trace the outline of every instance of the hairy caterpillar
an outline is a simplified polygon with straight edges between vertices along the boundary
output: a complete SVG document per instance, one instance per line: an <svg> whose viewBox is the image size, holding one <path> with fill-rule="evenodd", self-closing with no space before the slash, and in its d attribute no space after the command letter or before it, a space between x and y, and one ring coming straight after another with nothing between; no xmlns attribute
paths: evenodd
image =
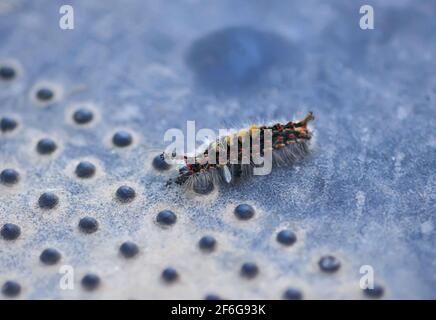
<svg viewBox="0 0 436 320"><path fill-rule="evenodd" d="M266 155L270 151L273 166L282 166L294 163L308 154L309 150L309 142L312 136L307 126L310 121L314 120L313 112L309 112L303 120L295 122L291 121L285 124L278 123L260 126L252 125L248 128L218 138L209 144L207 149L198 153L194 156L183 155L180 159L178 165L178 175L168 181L168 185L174 183L198 190L210 190L213 185L220 183L231 184L239 179L253 175L254 170L260 166L257 159Z"/></svg>

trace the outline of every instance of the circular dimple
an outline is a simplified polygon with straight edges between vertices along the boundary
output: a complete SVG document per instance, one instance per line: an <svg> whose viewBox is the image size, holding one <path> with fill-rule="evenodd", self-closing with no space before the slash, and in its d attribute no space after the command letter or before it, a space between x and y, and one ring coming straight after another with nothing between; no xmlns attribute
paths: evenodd
<svg viewBox="0 0 436 320"><path fill-rule="evenodd" d="M21 285L15 281L7 281L3 284L2 289L2 294L9 297L13 297L19 295L21 291Z"/></svg>
<svg viewBox="0 0 436 320"><path fill-rule="evenodd" d="M264 84L265 75L271 68L281 66L297 66L301 64L299 50L278 34L257 30L251 27L235 26L215 31L200 38L191 45L186 56L186 63L194 73L198 83L214 90L223 91L238 92L257 84Z"/></svg>
<svg viewBox="0 0 436 320"><path fill-rule="evenodd" d="M30 96L29 97L34 104L38 106L44 107L48 107L53 105L58 102L63 98L64 91L61 85L57 82L40 81L35 85L34 85L30 92Z"/></svg>
<svg viewBox="0 0 436 320"><path fill-rule="evenodd" d="M37 144L37 150L39 154L45 155L53 153L57 148L57 146L55 142L52 139L48 138L42 138Z"/></svg>
<svg viewBox="0 0 436 320"><path fill-rule="evenodd" d="M16 120L10 117L3 117L0 121L0 129L2 132L6 132L14 130L17 126L18 124Z"/></svg>
<svg viewBox="0 0 436 320"><path fill-rule="evenodd" d="M167 226L175 224L177 220L177 216L176 215L173 211L169 210L164 210L159 212L156 218L156 220L159 224L163 225L167 225Z"/></svg>
<svg viewBox="0 0 436 320"><path fill-rule="evenodd" d="M321 257L321 258L318 263L319 266L322 271L332 273L337 271L340 267L340 261L336 258L334 256L328 255Z"/></svg>
<svg viewBox="0 0 436 320"><path fill-rule="evenodd" d="M373 298L378 298L382 297L384 293L384 288L380 285L375 283L372 289L370 288L363 289L364 294L368 297Z"/></svg>
<svg viewBox="0 0 436 320"><path fill-rule="evenodd" d="M38 202L38 204L40 208L45 209L52 209L59 203L59 199L57 195L51 192L45 192L39 197Z"/></svg>
<svg viewBox="0 0 436 320"><path fill-rule="evenodd" d="M259 272L259 268L258 267L255 263L251 262L245 262L241 267L241 268L240 272L243 277L251 279L257 276Z"/></svg>
<svg viewBox="0 0 436 320"><path fill-rule="evenodd" d="M214 186L213 182L210 182L206 183L195 183L193 187L194 192L198 194L205 195L209 194L214 190Z"/></svg>
<svg viewBox="0 0 436 320"><path fill-rule="evenodd" d="M54 92L50 89L45 87L37 90L36 95L36 96L38 100L46 102L52 100L54 97Z"/></svg>
<svg viewBox="0 0 436 320"><path fill-rule="evenodd" d="M0 174L0 181L4 184L14 184L18 182L19 178L19 174L16 170L7 168L7 169L2 170L2 171Z"/></svg>
<svg viewBox="0 0 436 320"><path fill-rule="evenodd" d="M113 136L112 140L113 144L119 147L124 147L128 146L132 143L133 139L131 134L125 131L117 131Z"/></svg>
<svg viewBox="0 0 436 320"><path fill-rule="evenodd" d="M8 240L13 240L17 239L20 235L21 234L21 230L20 227L14 224L10 223L7 223L3 225L0 231L0 233L3 239Z"/></svg>
<svg viewBox="0 0 436 320"><path fill-rule="evenodd" d="M88 216L86 217L81 218L78 225L80 230L85 233L89 233L87 234L94 233L98 228L98 223L96 219Z"/></svg>
<svg viewBox="0 0 436 320"><path fill-rule="evenodd" d="M4 80L11 80L16 77L16 71L13 67L6 65L2 65L4 66L0 66L0 78Z"/></svg>
<svg viewBox="0 0 436 320"><path fill-rule="evenodd" d="M80 178L89 178L93 176L94 176L96 169L95 165L88 161L81 161L76 167L75 171L76 175Z"/></svg>
<svg viewBox="0 0 436 320"><path fill-rule="evenodd" d="M88 109L84 108L80 108L73 113L73 120L78 124L84 124L88 123L92 121L94 116L92 111Z"/></svg>
<svg viewBox="0 0 436 320"><path fill-rule="evenodd" d="M128 186L124 186L126 185L122 186L121 186L117 189L116 194L117 199L122 202L128 202L132 201L135 197L136 194L134 189Z"/></svg>
<svg viewBox="0 0 436 320"><path fill-rule="evenodd" d="M215 249L216 245L216 241L214 237L212 236L207 235L205 236L204 236L200 239L198 244L200 249L204 250L205 251L212 251Z"/></svg>
<svg viewBox="0 0 436 320"><path fill-rule="evenodd" d="M286 300L300 300L303 298L303 294L302 293L299 289L293 288L287 288L284 292L282 297Z"/></svg>
<svg viewBox="0 0 436 320"><path fill-rule="evenodd" d="M204 299L207 300L221 300L220 296L216 294L212 293L210 293L206 295Z"/></svg>
<svg viewBox="0 0 436 320"><path fill-rule="evenodd" d="M160 155L156 155L153 159L152 164L155 169L161 171L168 170L170 167L170 165L165 161L164 154L158 154Z"/></svg>
<svg viewBox="0 0 436 320"><path fill-rule="evenodd" d="M293 245L296 242L297 238L294 232L290 230L282 230L277 234L277 238L276 238L278 242L284 245L289 246Z"/></svg>
<svg viewBox="0 0 436 320"><path fill-rule="evenodd" d="M179 277L178 272L172 267L168 267L164 269L161 276L164 281L168 283L172 283L176 281Z"/></svg>
<svg viewBox="0 0 436 320"><path fill-rule="evenodd" d="M253 217L255 213L255 211L253 207L247 204L240 204L235 208L234 213L237 218L241 220L247 220Z"/></svg>
<svg viewBox="0 0 436 320"><path fill-rule="evenodd" d="M93 273L88 273L82 278L81 283L84 289L91 291L97 289L100 284L101 281L99 276Z"/></svg>
<svg viewBox="0 0 436 320"><path fill-rule="evenodd" d="M48 248L44 250L43 250L39 257L41 262L47 265L53 265L57 263L61 259L61 255L59 251L53 248Z"/></svg>
<svg viewBox="0 0 436 320"><path fill-rule="evenodd" d="M126 258L131 258L135 256L139 253L139 249L137 245L134 243L130 241L125 241L120 247L120 253Z"/></svg>

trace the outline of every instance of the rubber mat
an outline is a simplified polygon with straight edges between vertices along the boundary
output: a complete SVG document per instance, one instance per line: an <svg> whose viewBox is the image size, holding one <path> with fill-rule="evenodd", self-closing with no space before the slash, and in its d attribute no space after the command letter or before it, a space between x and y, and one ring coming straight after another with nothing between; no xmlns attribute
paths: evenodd
<svg viewBox="0 0 436 320"><path fill-rule="evenodd" d="M2 299L335 299L436 299L435 173L436 61L436 6L434 1L198 1L73 1L74 29L61 29L61 2L4 0L0 4L0 228L0 282ZM196 129L237 127L302 119L311 110L315 116L311 156L291 166L275 168L270 175L252 177L231 185L219 185L200 193L165 184L178 170L164 167L157 157L168 145L163 136L172 127L186 132L187 121L195 121ZM366 3L374 7L374 29L360 29L360 7ZM362 277L373 275L375 286L373 290L362 289Z"/></svg>

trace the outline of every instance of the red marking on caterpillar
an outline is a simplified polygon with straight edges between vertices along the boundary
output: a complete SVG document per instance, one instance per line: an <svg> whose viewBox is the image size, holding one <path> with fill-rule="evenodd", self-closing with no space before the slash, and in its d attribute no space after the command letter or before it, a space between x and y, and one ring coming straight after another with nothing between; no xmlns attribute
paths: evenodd
<svg viewBox="0 0 436 320"><path fill-rule="evenodd" d="M230 134L217 138L215 142L210 143L207 149L192 156L183 155L179 160L178 176L169 180L167 184L175 183L196 190L205 190L210 189L212 185L224 183L229 184L241 179L254 175L262 175L261 165L266 163L268 154L270 154L271 166L282 166L289 165L305 157L309 152L309 143L313 135L308 128L308 123L314 119L313 113L309 112L307 116L301 121L258 126L253 125L246 129L241 129L238 133ZM263 160L261 164L258 159Z"/></svg>

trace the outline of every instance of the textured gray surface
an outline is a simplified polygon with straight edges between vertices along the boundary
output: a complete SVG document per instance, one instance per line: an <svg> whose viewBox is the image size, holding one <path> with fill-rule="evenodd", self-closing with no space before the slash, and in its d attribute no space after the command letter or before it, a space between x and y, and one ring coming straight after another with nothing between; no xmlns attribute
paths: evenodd
<svg viewBox="0 0 436 320"><path fill-rule="evenodd" d="M7 134L0 133L0 170L10 167L20 171L21 181L15 186L0 185L0 224L15 222L23 231L16 241L0 240L0 283L13 278L23 286L19 298L201 298L212 292L224 298L279 298L288 286L300 288L306 298L364 298L359 287L360 265L373 265L376 281L385 287L385 298L436 298L435 174L436 58L436 3L432 1L110 1L74 1L75 29L67 32L58 28L59 4L52 1L2 1L0 7L0 62L15 64L21 73L14 81L0 81L0 117L8 115L19 120L19 128ZM257 177L232 188L222 188L206 196L194 196L163 187L169 173L159 173L151 167L151 158L164 147L163 134L168 128L184 128L186 120L196 120L198 127L219 128L227 124L263 123L276 119L290 120L301 117L309 110L314 110L316 135L313 156L293 168L277 169L270 176ZM35 88L48 81L60 97L54 105L42 106L33 98ZM79 126L71 121L72 110L85 102L97 113L91 125ZM358 26L360 4L374 4L375 30L363 31ZM59 290L59 266L65 264L75 267L75 291ZM333 254L341 260L341 269L335 274L322 274L316 263L323 254ZM73 174L76 163L87 158L97 165L96 177L82 181ZM89 270L101 275L102 286L91 294L80 288L80 278ZM38 195L49 189L60 197L59 207L48 211L37 208ZM62 254L62 261L54 266L43 266L37 257L45 247L56 247ZM126 149L111 145L111 135L120 128L134 133L134 144ZM47 135L60 145L54 155L42 157L35 150L36 141ZM155 216L162 209L172 209L179 217L174 227L163 229L155 224ZM79 218L86 215L95 216L101 227L95 234L84 235L76 228ZM125 240L134 240L140 247L140 255L129 261L118 256L118 247ZM240 203L250 203L257 209L254 219L242 222L233 217L233 208ZM275 242L276 232L287 226L296 232L298 241L287 249ZM114 199L115 189L124 184L134 187L137 195L132 203L122 204ZM219 244L212 254L203 254L197 247L197 240L205 234L214 234ZM239 267L246 261L255 261L260 269L259 277L249 280L239 277ZM161 270L170 264L179 271L180 280L169 287L160 281Z"/></svg>

